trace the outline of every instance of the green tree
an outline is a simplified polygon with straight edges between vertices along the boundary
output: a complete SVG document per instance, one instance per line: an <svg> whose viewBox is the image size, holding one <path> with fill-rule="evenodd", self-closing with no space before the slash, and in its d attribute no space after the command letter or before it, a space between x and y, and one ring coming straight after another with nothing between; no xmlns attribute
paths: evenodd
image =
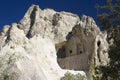
<svg viewBox="0 0 120 80"><path fill-rule="evenodd" d="M106 4L102 6L97 5L97 7L96 8L102 11L101 13L97 15L98 20L103 28L103 29L107 31L108 35L109 35L107 41L108 39L108 43L112 38L114 40L113 44L110 47L109 52L108 50L110 60L109 64L106 66L101 66L98 68L96 68L96 74L102 74L102 76L98 77L97 75L97 80L99 79L100 80L120 80L120 0L113 0L115 1L110 0L106 0Z"/></svg>
<svg viewBox="0 0 120 80"><path fill-rule="evenodd" d="M62 79L59 80L87 80L87 78L83 75L79 74L79 73L74 75L74 74L69 73L71 72L66 72L64 76L60 78Z"/></svg>
<svg viewBox="0 0 120 80"><path fill-rule="evenodd" d="M96 5L97 10L98 9L100 9L101 12L102 13L97 15L98 20L102 26L104 30L105 29L106 30L112 27L115 27L120 26L120 0L114 0L114 4L112 1L113 0L106 0L106 4L102 6Z"/></svg>

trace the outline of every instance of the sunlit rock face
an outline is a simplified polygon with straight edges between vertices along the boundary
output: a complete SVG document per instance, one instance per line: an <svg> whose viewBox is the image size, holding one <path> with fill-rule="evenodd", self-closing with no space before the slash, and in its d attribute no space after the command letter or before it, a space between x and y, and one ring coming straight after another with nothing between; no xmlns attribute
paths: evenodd
<svg viewBox="0 0 120 80"><path fill-rule="evenodd" d="M71 32L69 32L69 33L66 38L67 38L67 42L66 40L64 43L61 47L57 52L58 58L58 62L62 68L67 69L82 70L86 72L87 74L87 76L91 76L92 72L91 70L94 64L95 67L103 65L107 65L108 61L109 63L108 53L107 53L109 45L108 44L106 38L107 40L107 35L104 31L104 33L100 31L98 27L95 23L93 19L93 18L83 15L79 22L74 26Z"/></svg>
<svg viewBox="0 0 120 80"><path fill-rule="evenodd" d="M108 44L106 40L106 33L102 33L99 29L95 22L91 17L83 15L81 18L78 16L74 14L62 11L63 12L57 12L51 9L46 9L42 10L36 5L32 5L28 10L25 15L20 21L17 25L17 23L13 23L13 24L9 26L9 25L4 26L2 33L1 31L0 40L0 80L7 80L5 79L12 80L58 80L68 71L74 74L75 74L79 73L83 75L90 74L91 63L94 63L95 66L104 65L105 65L109 62L107 50L109 45Z"/></svg>

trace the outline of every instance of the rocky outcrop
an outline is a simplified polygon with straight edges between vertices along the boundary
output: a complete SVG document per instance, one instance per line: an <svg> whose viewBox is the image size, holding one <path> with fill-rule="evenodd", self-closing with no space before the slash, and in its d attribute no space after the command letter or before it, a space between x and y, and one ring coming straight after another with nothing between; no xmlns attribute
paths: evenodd
<svg viewBox="0 0 120 80"><path fill-rule="evenodd" d="M95 43L95 62L96 66L103 65L107 65L108 62L109 64L108 51L109 45L106 39L107 39L107 35L105 32L104 34L100 34L96 36Z"/></svg>
<svg viewBox="0 0 120 80"><path fill-rule="evenodd" d="M108 53L107 53L109 45L108 44L106 38L107 40L107 34L100 31L98 27L95 23L93 19L90 17L88 17L84 15L83 16L79 22L74 26L72 30L67 36L67 40L58 51L57 56L58 54L58 62L62 68L67 69L82 70L86 72L89 77L89 79L92 73L93 65L96 67L99 66L103 65L107 65L108 61L109 63Z"/></svg>
<svg viewBox="0 0 120 80"><path fill-rule="evenodd" d="M9 78L7 79L14 80L58 80L68 71L74 74L80 73L85 76L85 72L89 77L90 73L92 64L96 66L102 65L106 65L109 61L107 52L108 46L108 44L106 40L106 33L101 32L95 22L91 17L83 15L81 18L78 16L74 14L66 12L57 12L51 9L46 9L42 10L36 5L32 5L28 10L23 18L18 24L14 23L10 26L8 25L4 27L2 33L1 31L0 40L0 79ZM73 71L76 70L78 71Z"/></svg>
<svg viewBox="0 0 120 80"><path fill-rule="evenodd" d="M79 19L79 17L78 16L71 13L63 12L57 12L51 9L46 9L42 11L39 7L40 6L33 6L35 5L31 6L29 10L27 12L24 17L20 22L18 25L19 28L23 30L24 30L24 31L26 35L26 37L31 38L35 35L38 34L42 36L43 37L48 37L56 43L59 43L63 41L66 41L66 35L71 31L73 26L76 24Z"/></svg>

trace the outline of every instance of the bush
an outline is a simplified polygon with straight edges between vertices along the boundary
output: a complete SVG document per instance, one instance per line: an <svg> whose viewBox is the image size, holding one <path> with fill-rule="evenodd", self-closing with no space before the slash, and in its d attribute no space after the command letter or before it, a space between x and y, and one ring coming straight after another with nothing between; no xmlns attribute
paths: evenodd
<svg viewBox="0 0 120 80"><path fill-rule="evenodd" d="M59 80L87 80L86 77L80 74L79 73L75 75L70 73L71 72L66 72L66 74Z"/></svg>

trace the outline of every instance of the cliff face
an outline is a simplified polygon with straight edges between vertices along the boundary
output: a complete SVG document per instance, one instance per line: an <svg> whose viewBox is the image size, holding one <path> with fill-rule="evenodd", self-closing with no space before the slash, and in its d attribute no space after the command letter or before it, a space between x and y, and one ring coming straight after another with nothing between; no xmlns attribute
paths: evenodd
<svg viewBox="0 0 120 80"><path fill-rule="evenodd" d="M5 76L7 76L11 78L10 80L59 80L61 76L63 76L69 68L69 71L74 74L79 73L83 75L85 75L84 71L85 72L89 75L90 75L91 68L92 64L96 66L102 65L106 65L109 61L107 52L108 46L106 39L107 34L100 31L94 20L90 17L83 15L80 19L80 17L74 14L66 12L57 12L51 9L46 9L42 10L36 5L32 5L28 10L23 18L18 24L14 23L10 26L8 25L4 26L2 33L1 31L0 40L0 78L4 80ZM73 71L73 70L77 70L78 71Z"/></svg>

